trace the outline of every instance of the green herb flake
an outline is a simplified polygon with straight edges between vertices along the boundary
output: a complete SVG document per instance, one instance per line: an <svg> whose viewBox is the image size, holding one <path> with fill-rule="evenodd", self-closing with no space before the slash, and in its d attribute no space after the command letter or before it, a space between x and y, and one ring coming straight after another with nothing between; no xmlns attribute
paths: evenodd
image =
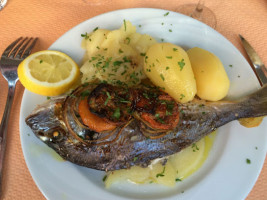
<svg viewBox="0 0 267 200"><path fill-rule="evenodd" d="M29 132L27 135L30 136Z"/></svg>
<svg viewBox="0 0 267 200"><path fill-rule="evenodd" d="M48 96L47 95L47 100L50 100L52 98Z"/></svg>
<svg viewBox="0 0 267 200"><path fill-rule="evenodd" d="M104 103L105 107L106 106L108 102L111 98L110 93L107 91L106 93L107 97L106 101Z"/></svg>
<svg viewBox="0 0 267 200"><path fill-rule="evenodd" d="M246 161L247 164L251 164L251 160L247 158Z"/></svg>
<svg viewBox="0 0 267 200"><path fill-rule="evenodd" d="M176 178L175 181L177 182L181 182L182 180L178 178Z"/></svg>
<svg viewBox="0 0 267 200"><path fill-rule="evenodd" d="M140 53L140 56L146 56L146 53Z"/></svg>
<svg viewBox="0 0 267 200"><path fill-rule="evenodd" d="M143 26L141 25L137 26L140 28Z"/></svg>
<svg viewBox="0 0 267 200"><path fill-rule="evenodd" d="M185 63L183 58L179 63L178 61L179 68L180 66L180 71L182 71L184 66L185 66Z"/></svg>
<svg viewBox="0 0 267 200"><path fill-rule="evenodd" d="M207 112L202 112L203 115L207 114L205 113Z"/></svg>
<svg viewBox="0 0 267 200"><path fill-rule="evenodd" d="M81 34L81 37L85 37L83 38L87 39L89 38L87 31L85 34Z"/></svg>
<svg viewBox="0 0 267 200"><path fill-rule="evenodd" d="M193 143L191 147L192 147L194 153L195 152L199 150L199 148L196 143Z"/></svg>
<svg viewBox="0 0 267 200"><path fill-rule="evenodd" d="M167 66L166 69L167 70L170 68Z"/></svg>
<svg viewBox="0 0 267 200"><path fill-rule="evenodd" d="M169 32L172 32L172 29L169 29Z"/></svg>
<svg viewBox="0 0 267 200"><path fill-rule="evenodd" d="M157 177L162 177L166 175L164 175L165 171L165 165L162 172L157 174L156 177L159 178Z"/></svg>
<svg viewBox="0 0 267 200"><path fill-rule="evenodd" d="M127 44L130 44L131 39L128 37L126 37Z"/></svg>
<svg viewBox="0 0 267 200"><path fill-rule="evenodd" d="M166 56L167 59L172 59L172 56Z"/></svg>
<svg viewBox="0 0 267 200"><path fill-rule="evenodd" d="M90 92L86 90L85 92L84 90L81 94L82 99L83 99L87 96L89 96Z"/></svg>
<svg viewBox="0 0 267 200"><path fill-rule="evenodd" d="M121 114L120 113L120 108L118 108L120 107L116 108L113 114L113 117L117 119L119 119Z"/></svg>
<svg viewBox="0 0 267 200"><path fill-rule="evenodd" d="M255 149L258 150L258 147L256 145Z"/></svg>
<svg viewBox="0 0 267 200"><path fill-rule="evenodd" d="M178 49L177 48L173 48L173 51L177 51Z"/></svg>
<svg viewBox="0 0 267 200"><path fill-rule="evenodd" d="M184 94L180 94L180 100L181 100L186 96Z"/></svg>
<svg viewBox="0 0 267 200"><path fill-rule="evenodd" d="M160 74L161 79L164 81L165 81L165 79L163 75L164 74Z"/></svg>
<svg viewBox="0 0 267 200"><path fill-rule="evenodd" d="M104 183L106 181L107 177L107 175L105 175L102 180Z"/></svg>
<svg viewBox="0 0 267 200"><path fill-rule="evenodd" d="M233 67L233 65L229 65L229 67Z"/></svg>
<svg viewBox="0 0 267 200"><path fill-rule="evenodd" d="M43 63L43 60L40 60L40 64Z"/></svg>
<svg viewBox="0 0 267 200"><path fill-rule="evenodd" d="M164 14L164 18L165 17L169 15L169 12L168 12Z"/></svg>
<svg viewBox="0 0 267 200"><path fill-rule="evenodd" d="M94 32L98 30L100 28L96 27L93 31Z"/></svg>
<svg viewBox="0 0 267 200"><path fill-rule="evenodd" d="M120 49L119 48L119 53L123 53L124 52Z"/></svg>
<svg viewBox="0 0 267 200"><path fill-rule="evenodd" d="M126 32L127 27L126 26L126 20L125 19L123 20L124 24L124 29Z"/></svg>
<svg viewBox="0 0 267 200"><path fill-rule="evenodd" d="M161 41L163 42L164 40L162 37Z"/></svg>
<svg viewBox="0 0 267 200"><path fill-rule="evenodd" d="M138 158L139 157L134 157L133 162L135 162Z"/></svg>

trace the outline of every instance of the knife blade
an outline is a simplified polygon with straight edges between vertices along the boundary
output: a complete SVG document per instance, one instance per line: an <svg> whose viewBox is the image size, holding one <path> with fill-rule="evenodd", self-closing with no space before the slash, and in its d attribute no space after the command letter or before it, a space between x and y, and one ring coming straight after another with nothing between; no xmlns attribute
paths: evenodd
<svg viewBox="0 0 267 200"><path fill-rule="evenodd" d="M267 83L267 76L266 77L265 73L267 74L267 70L260 58L256 52L253 48L242 35L239 34L239 36L241 40L243 46L246 51L247 54L250 60L253 65L252 68L260 82L261 85L263 85Z"/></svg>

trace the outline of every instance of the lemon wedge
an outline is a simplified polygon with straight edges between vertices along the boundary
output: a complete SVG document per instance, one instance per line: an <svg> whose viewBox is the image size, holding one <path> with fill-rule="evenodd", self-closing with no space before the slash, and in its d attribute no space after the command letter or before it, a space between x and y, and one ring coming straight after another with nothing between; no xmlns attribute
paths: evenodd
<svg viewBox="0 0 267 200"><path fill-rule="evenodd" d="M50 96L54 96L62 94L69 90L70 88L79 78L80 73L78 65L67 55L63 53L58 51L48 50L43 50L30 55L26 59L22 61L18 67L18 76L20 81L24 87L30 91L41 95Z"/></svg>

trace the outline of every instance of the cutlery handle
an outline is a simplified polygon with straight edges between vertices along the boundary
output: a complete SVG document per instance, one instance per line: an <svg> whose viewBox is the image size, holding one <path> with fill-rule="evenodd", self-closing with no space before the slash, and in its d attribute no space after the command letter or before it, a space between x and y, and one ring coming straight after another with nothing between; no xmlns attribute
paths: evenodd
<svg viewBox="0 0 267 200"><path fill-rule="evenodd" d="M0 197L2 194L2 174L4 158L6 145L6 138L8 126L8 122L11 108L14 96L15 88L15 84L9 84L8 87L8 94L5 109L1 123L0 128Z"/></svg>

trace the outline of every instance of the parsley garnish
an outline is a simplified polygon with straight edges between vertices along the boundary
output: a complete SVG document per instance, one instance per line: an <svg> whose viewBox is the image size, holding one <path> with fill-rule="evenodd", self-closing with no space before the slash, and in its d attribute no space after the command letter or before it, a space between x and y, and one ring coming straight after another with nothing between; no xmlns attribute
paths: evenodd
<svg viewBox="0 0 267 200"><path fill-rule="evenodd" d="M180 100L181 100L186 96L184 94L180 94Z"/></svg>
<svg viewBox="0 0 267 200"><path fill-rule="evenodd" d="M167 70L170 68L167 66L166 69Z"/></svg>
<svg viewBox="0 0 267 200"><path fill-rule="evenodd" d="M83 38L87 39L89 38L87 31L85 34L81 34L81 37L85 37Z"/></svg>
<svg viewBox="0 0 267 200"><path fill-rule="evenodd" d="M168 12L164 14L164 16L168 16L169 14L169 12Z"/></svg>
<svg viewBox="0 0 267 200"><path fill-rule="evenodd" d="M166 56L167 59L172 59L172 56Z"/></svg>
<svg viewBox="0 0 267 200"><path fill-rule="evenodd" d="M107 175L105 175L102 180L104 183L106 181L107 177Z"/></svg>
<svg viewBox="0 0 267 200"><path fill-rule="evenodd" d="M180 71L182 71L185 64L184 59L182 59L179 63L178 61L178 65L180 66Z"/></svg>
<svg viewBox="0 0 267 200"><path fill-rule="evenodd" d="M94 33L97 29L98 31L98 27L97 27L93 30Z"/></svg>
<svg viewBox="0 0 267 200"><path fill-rule="evenodd" d="M193 152L195 152L199 150L199 147L195 144L197 143L193 143L192 146Z"/></svg>
<svg viewBox="0 0 267 200"><path fill-rule="evenodd" d="M126 26L126 22L124 18L123 22L124 20L124 29L126 32L127 27Z"/></svg>
<svg viewBox="0 0 267 200"><path fill-rule="evenodd" d="M177 51L178 49L177 48L173 48L173 51Z"/></svg>
<svg viewBox="0 0 267 200"><path fill-rule="evenodd" d="M251 164L251 160L247 158L246 161L247 164Z"/></svg>
<svg viewBox="0 0 267 200"><path fill-rule="evenodd" d="M130 44L131 39L128 37L126 37L127 43L128 44Z"/></svg>
<svg viewBox="0 0 267 200"><path fill-rule="evenodd" d="M47 95L47 100L50 100L52 98L48 96Z"/></svg>
<svg viewBox="0 0 267 200"><path fill-rule="evenodd" d="M175 180L176 182L181 181L183 181L181 179L177 178Z"/></svg>
<svg viewBox="0 0 267 200"><path fill-rule="evenodd" d="M106 92L107 96L108 96L104 104L106 106L108 102L111 98L110 93L108 92Z"/></svg>
<svg viewBox="0 0 267 200"><path fill-rule="evenodd" d="M141 56L146 56L146 53L140 53Z"/></svg>
<svg viewBox="0 0 267 200"><path fill-rule="evenodd" d="M113 114L113 117L117 119L121 118L120 117L120 108L118 108L120 107L116 108Z"/></svg>
<svg viewBox="0 0 267 200"><path fill-rule="evenodd" d="M43 60L40 60L40 64L43 63Z"/></svg>
<svg viewBox="0 0 267 200"><path fill-rule="evenodd" d="M159 178L157 177L162 177L166 175L164 175L165 169L165 165L162 172L157 174L156 177Z"/></svg>
<svg viewBox="0 0 267 200"><path fill-rule="evenodd" d="M135 162L138 158L139 157L134 157L133 162Z"/></svg>
<svg viewBox="0 0 267 200"><path fill-rule="evenodd" d="M169 32L172 32L172 29L169 29Z"/></svg>
<svg viewBox="0 0 267 200"><path fill-rule="evenodd" d="M87 91L83 91L81 94L83 100L86 96L89 96L90 92L86 90Z"/></svg>
<svg viewBox="0 0 267 200"><path fill-rule="evenodd" d="M229 65L229 67L233 67L233 65Z"/></svg>
<svg viewBox="0 0 267 200"><path fill-rule="evenodd" d="M165 79L163 75L164 74L160 74L161 79L164 81Z"/></svg>

